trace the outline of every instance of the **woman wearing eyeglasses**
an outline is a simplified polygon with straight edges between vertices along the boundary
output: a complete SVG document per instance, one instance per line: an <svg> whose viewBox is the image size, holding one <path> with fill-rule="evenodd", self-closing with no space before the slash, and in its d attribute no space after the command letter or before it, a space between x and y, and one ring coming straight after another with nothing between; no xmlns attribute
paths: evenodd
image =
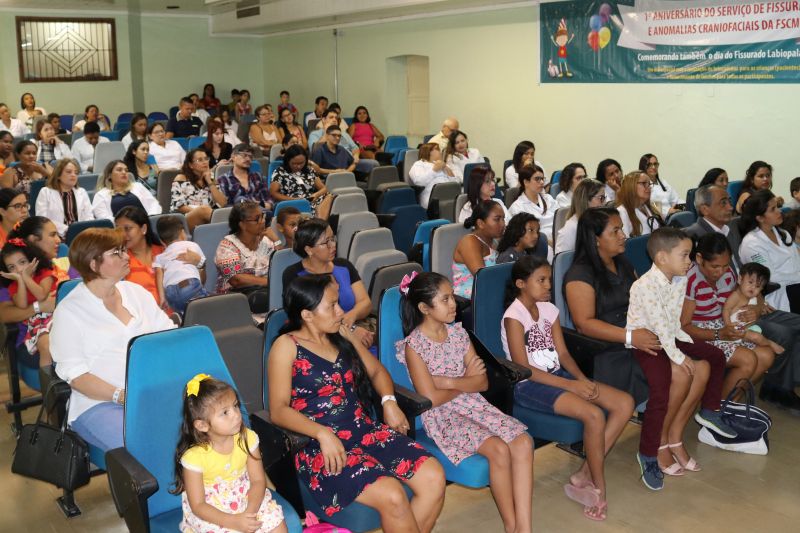
<svg viewBox="0 0 800 533"><path fill-rule="evenodd" d="M648 153L641 157L639 163L639 170L645 173L651 181L651 200L652 204L658 207L660 212L664 217L681 210L675 207L682 201L676 190L663 180L659 175L660 164L656 156Z"/></svg>
<svg viewBox="0 0 800 533"><path fill-rule="evenodd" d="M12 188L2 188L0 191L0 248L4 245L8 235L19 221L23 220L29 216L29 206L26 195Z"/></svg>
<svg viewBox="0 0 800 533"><path fill-rule="evenodd" d="M224 207L227 203L227 198L220 190L209 166L209 157L203 148L196 148L189 151L184 162L181 173L176 176L171 185L171 198L170 209L185 215L191 233L197 225L209 223L214 207Z"/></svg>
<svg viewBox="0 0 800 533"><path fill-rule="evenodd" d="M651 200L652 183L648 175L641 171L635 171L628 174L623 178L616 200L616 205L623 224L623 230L627 237L632 237L649 234L665 224L659 211L654 205Z"/></svg>
<svg viewBox="0 0 800 533"><path fill-rule="evenodd" d="M494 200L503 208L506 225L510 222L511 217L502 199L495 197L496 187L496 176L493 170L488 166L482 166L472 167L467 193L467 201L462 208L457 219L457 223L463 223L472 215L474 207L480 202L488 200Z"/></svg>
<svg viewBox="0 0 800 533"><path fill-rule="evenodd" d="M582 179L574 190L571 203L567 215L567 219L563 227L558 231L555 246L555 255L562 252L574 250L577 233L578 221L585 211L591 208L601 207L606 203L605 184L593 179Z"/></svg>
<svg viewBox="0 0 800 533"><path fill-rule="evenodd" d="M265 216L259 203L245 200L234 205L229 218L230 233L221 242L215 254L215 264L218 272L217 293L242 292L248 296L251 312L256 313L265 313L268 309L268 298L266 290L269 281L267 277L270 257L275 248L275 243L266 236Z"/></svg>
<svg viewBox="0 0 800 533"><path fill-rule="evenodd" d="M303 260L287 268L282 275L284 291L295 277L310 274L330 274L337 280L339 292L339 305L344 312L343 324L351 330L356 337L366 347L370 347L374 340L374 326L365 320L369 316L372 306L369 294L355 267L346 259L336 257L336 239L330 226L326 221L316 218L301 222L295 234L293 249Z"/></svg>
<svg viewBox="0 0 800 533"><path fill-rule="evenodd" d="M509 212L512 217L519 212L526 212L534 215L540 221L540 232L548 238L548 242L552 244L552 232L554 216L557 206L554 198L544 191L545 183L545 176L542 168L535 164L524 166L519 172L520 192L518 196L509 208Z"/></svg>

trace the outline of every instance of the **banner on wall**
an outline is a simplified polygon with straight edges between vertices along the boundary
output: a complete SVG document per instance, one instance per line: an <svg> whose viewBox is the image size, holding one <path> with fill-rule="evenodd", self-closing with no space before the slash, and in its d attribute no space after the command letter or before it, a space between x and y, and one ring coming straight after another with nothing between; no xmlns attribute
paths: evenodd
<svg viewBox="0 0 800 533"><path fill-rule="evenodd" d="M788 83L800 81L800 0L776 1L732 0L642 0L598 1L574 0L541 4L540 9L541 82L546 83L751 82Z"/></svg>

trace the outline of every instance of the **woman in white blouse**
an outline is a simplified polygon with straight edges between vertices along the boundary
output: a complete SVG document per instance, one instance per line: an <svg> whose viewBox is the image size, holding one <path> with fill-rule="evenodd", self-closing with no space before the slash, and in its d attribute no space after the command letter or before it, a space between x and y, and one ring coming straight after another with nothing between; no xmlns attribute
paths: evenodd
<svg viewBox="0 0 800 533"><path fill-rule="evenodd" d="M72 393L69 404L68 421L74 430L88 442L104 451L123 446L123 420L125 396L127 345L134 336L175 328L174 324L159 307L151 294L139 285L122 280L129 272L128 255L125 249L123 232L111 229L92 228L81 232L70 245L70 264L79 272L83 281L60 302L53 315L50 335L52 356L59 376L70 384Z"/></svg>
<svg viewBox="0 0 800 533"><path fill-rule="evenodd" d="M740 221L740 232L743 236L739 251L741 263L756 262L768 267L771 273L770 280L782 286L765 297L768 304L778 310L795 313L800 312L800 249L794 245L793 237L779 227L783 220L776 196L766 188L753 193L743 207L743 212Z"/></svg>
<svg viewBox="0 0 800 533"><path fill-rule="evenodd" d="M464 177L464 170L466 165L472 163L484 163L485 159L480 153L478 149L469 147L467 135L463 132L459 130L454 130L449 137L444 159L448 167L452 169L454 174L460 177L462 182Z"/></svg>
<svg viewBox="0 0 800 533"><path fill-rule="evenodd" d="M562 170L558 183L561 190L556 198L557 208L567 208L571 207L573 194L575 189L578 185L587 175L585 167L580 163L571 163Z"/></svg>
<svg viewBox="0 0 800 533"><path fill-rule="evenodd" d="M664 218L673 213L679 211L675 206L682 201L676 190L659 177L659 170L660 164L656 156L648 153L641 157L639 163L639 170L646 173L652 184L651 191L651 202L657 207Z"/></svg>
<svg viewBox="0 0 800 533"><path fill-rule="evenodd" d="M133 177L128 171L127 165L121 160L110 161L104 170L101 186L97 191L92 202L92 209L96 219L103 219L114 220L116 213L125 207L131 205L144 208L148 215L161 214L163 208L148 189L138 181L134 181Z"/></svg>
<svg viewBox="0 0 800 533"><path fill-rule="evenodd" d="M53 222L59 234L63 239L69 225L75 222L89 220L95 220L90 199L86 190L78 186L79 167L76 161L72 159L61 159L57 163L52 174L47 179L36 200L35 211L38 216L44 216Z"/></svg>
<svg viewBox="0 0 800 533"><path fill-rule="evenodd" d="M422 145L419 150L419 160L414 163L409 172L409 178L412 185L424 188L419 197L419 202L421 206L427 209L431 192L434 186L439 183L454 182L460 182L459 178L455 174L444 162L441 151L438 145L434 143L428 143Z"/></svg>
<svg viewBox="0 0 800 533"><path fill-rule="evenodd" d="M30 129L24 124L24 122L16 118L12 118L8 107L5 103L0 103L0 131L10 131L14 137L23 137L25 134L30 133Z"/></svg>
<svg viewBox="0 0 800 533"><path fill-rule="evenodd" d="M620 164L614 159L608 158L601 161L598 165L595 179L605 185L605 191L606 201L613 204L616 199L616 195L620 188L622 176L622 169Z"/></svg>
<svg viewBox="0 0 800 533"><path fill-rule="evenodd" d="M520 186L519 173L523 167L533 164L540 168L545 176L544 186L548 185L548 181L543 166L540 162L535 160L535 145L530 141L525 140L520 142L515 148L512 158L512 164L506 169L504 174L506 186L510 188Z"/></svg>
<svg viewBox="0 0 800 533"><path fill-rule="evenodd" d="M585 211L590 208L601 207L606 203L604 184L594 179L585 179L580 181L575 190L572 197L572 202L567 213L567 219L563 227L558 230L555 242L555 252L556 254L566 251L574 250L577 236L577 231L578 221Z"/></svg>
<svg viewBox="0 0 800 533"><path fill-rule="evenodd" d="M650 198L652 187L650 179L644 172L634 171L624 177L617 195L616 205L623 224L623 230L627 237L632 237L649 234L665 224L657 208L652 203Z"/></svg>
<svg viewBox="0 0 800 533"><path fill-rule="evenodd" d="M180 144L176 141L166 138L164 126L160 123L153 123L147 129L147 134L150 140L150 154L156 159L156 164L160 170L171 169L180 169L185 159L186 153Z"/></svg>
<svg viewBox="0 0 800 533"><path fill-rule="evenodd" d="M36 106L36 102L34 96L30 93L25 92L21 97L20 104L21 109L17 115L17 119L24 123L27 128L32 131L33 129L33 122L36 117L41 116L46 116L47 112L44 108Z"/></svg>
<svg viewBox="0 0 800 533"><path fill-rule="evenodd" d="M82 131L87 122L96 122L100 128L100 131L110 131L111 127L109 120L104 115L99 112L98 106L91 104L85 107L85 111L84 118L73 125L73 132Z"/></svg>
<svg viewBox="0 0 800 533"><path fill-rule="evenodd" d="M545 178L542 168L536 165L527 165L520 170L519 177L521 190L519 195L509 208L509 214L513 217L516 213L525 212L532 214L539 220L541 233L548 237L548 242L552 244L553 226L554 215L557 208L555 200L548 194L544 192Z"/></svg>
<svg viewBox="0 0 800 533"><path fill-rule="evenodd" d="M473 168L469 177L469 183L467 191L467 201L462 208L458 216L457 222L463 223L472 215L474 207L480 202L488 200L492 200L498 203L503 209L506 225L510 221L511 217L502 199L495 197L496 189L496 177L494 171L487 165L481 165Z"/></svg>
<svg viewBox="0 0 800 533"><path fill-rule="evenodd" d="M146 140L147 138L148 121L147 116L143 113L137 113L132 116L129 130L121 140L126 151L132 142L138 140Z"/></svg>

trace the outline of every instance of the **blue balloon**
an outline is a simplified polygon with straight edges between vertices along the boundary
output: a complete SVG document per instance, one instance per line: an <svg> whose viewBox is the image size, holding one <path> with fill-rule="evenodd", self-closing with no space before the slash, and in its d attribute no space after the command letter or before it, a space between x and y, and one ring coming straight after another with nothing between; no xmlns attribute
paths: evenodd
<svg viewBox="0 0 800 533"><path fill-rule="evenodd" d="M602 26L602 18L598 15L593 15L590 19L589 23L590 27L593 31L599 31Z"/></svg>

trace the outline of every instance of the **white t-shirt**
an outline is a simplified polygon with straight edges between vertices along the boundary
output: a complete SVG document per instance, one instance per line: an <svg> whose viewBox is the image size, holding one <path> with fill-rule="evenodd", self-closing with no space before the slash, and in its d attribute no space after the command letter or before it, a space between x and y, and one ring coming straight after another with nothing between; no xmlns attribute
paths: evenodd
<svg viewBox="0 0 800 533"><path fill-rule="evenodd" d="M744 235L739 250L740 259L742 263L755 262L763 265L770 269L771 273L770 280L781 285L779 289L772 292L765 297L766 302L776 309L787 312L791 311L789 299L786 290L787 285L800 284L800 251L796 245L786 246L782 241L784 236L773 227L773 231L778 240L778 244L774 243L759 227Z"/></svg>
<svg viewBox="0 0 800 533"><path fill-rule="evenodd" d="M558 208L569 208L571 205L573 193L572 191L561 191L555 198Z"/></svg>
<svg viewBox="0 0 800 533"><path fill-rule="evenodd" d="M433 163L427 161L417 160L412 166L409 172L409 180L412 185L424 187L423 191L420 193L419 202L421 206L427 209L431 193L434 186L439 183L454 182L460 182L458 176L449 176L444 170L436 171L433 168Z"/></svg>
<svg viewBox="0 0 800 533"><path fill-rule="evenodd" d="M87 121L85 120L81 120L74 124L73 131L82 131ZM109 131L109 126L105 120L98 120L96 121L101 131Z"/></svg>
<svg viewBox="0 0 800 533"><path fill-rule="evenodd" d="M24 122L20 120L15 118L10 118L10 125L8 126L0 120L0 131L9 131L15 137L22 137L26 134L31 133L30 129L26 126Z"/></svg>
<svg viewBox="0 0 800 533"><path fill-rule="evenodd" d="M186 153L178 142L171 140L165 140L165 144L163 147L154 142L149 142L150 153L155 159L159 170L172 169L180 169L184 162Z"/></svg>
<svg viewBox="0 0 800 533"><path fill-rule="evenodd" d="M201 264L205 263L206 259L201 249L195 242L187 241L175 241L167 246L165 250L153 259L152 264L153 268L160 268L164 271L163 276L163 286L165 287L177 284L182 281L192 279L201 279L198 267L192 264L176 259L179 255L187 251L191 251L199 255L201 259Z"/></svg>
<svg viewBox="0 0 800 533"><path fill-rule="evenodd" d="M681 202L681 198L675 189L662 179L660 180L663 187L657 183L653 184L651 188L651 201L660 211L662 216L666 217L672 207Z"/></svg>
<svg viewBox="0 0 800 533"><path fill-rule="evenodd" d="M657 229L661 226L654 218L652 221L653 226L652 230L647 220L654 215L645 204L641 208L635 209L635 213L641 225L641 231L640 235L647 235L652 233L653 229ZM627 237L632 237L633 227L627 211L621 204L617 209L623 224L623 230Z"/></svg>
<svg viewBox="0 0 800 533"><path fill-rule="evenodd" d="M461 181L463 182L464 176L464 170L466 165L472 163L484 163L485 161L484 157L480 154L479 150L474 148L469 148L466 157L460 154L454 154L447 159L447 164L455 173L461 177Z"/></svg>
<svg viewBox="0 0 800 533"><path fill-rule="evenodd" d="M560 369L560 362L552 336L552 326L558 319L558 310L556 306L548 302L537 302L537 308L540 320L535 321L528 310L519 299L515 299L505 312L501 324L501 336L504 352L507 358L511 359L504 319L509 318L516 320L522 324L525 335L524 341L529 365L542 371L552 373Z"/></svg>
<svg viewBox="0 0 800 533"><path fill-rule="evenodd" d="M506 185L510 188L519 186L519 179L518 174L513 165L510 165L505 172L505 181ZM545 177L545 185L549 184L550 179L541 163L538 161L534 160L534 165L541 167Z"/></svg>
<svg viewBox="0 0 800 533"><path fill-rule="evenodd" d="M94 164L94 156L96 146L91 145L86 139L85 137L81 137L72 144L71 150L73 155L80 165L80 171L83 173L89 173ZM98 144L111 142L107 138L100 136L98 139ZM97 169L98 173L103 171L103 169Z"/></svg>

